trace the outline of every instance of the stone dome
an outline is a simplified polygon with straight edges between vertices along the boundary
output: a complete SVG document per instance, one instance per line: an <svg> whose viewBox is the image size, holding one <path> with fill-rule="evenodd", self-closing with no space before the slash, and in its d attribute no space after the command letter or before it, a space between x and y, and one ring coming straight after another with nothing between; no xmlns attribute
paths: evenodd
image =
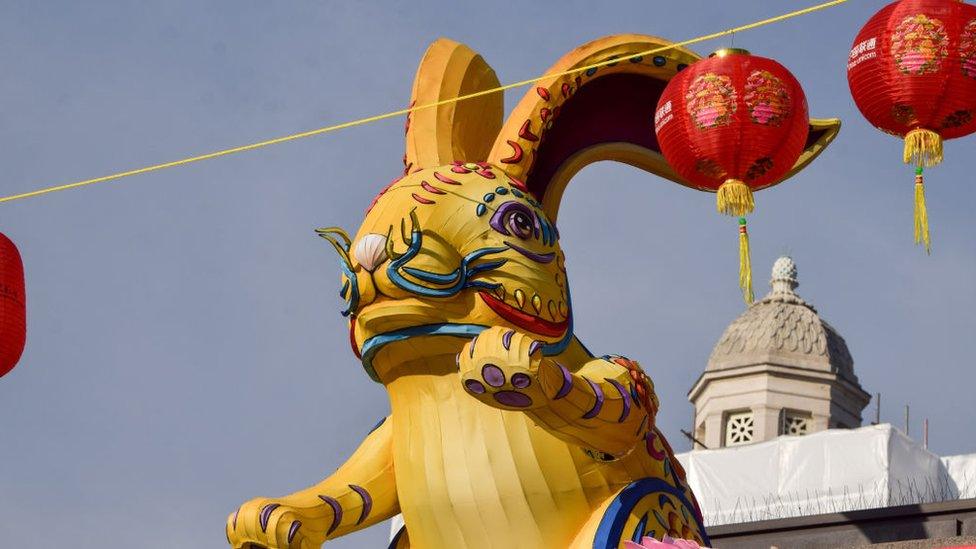
<svg viewBox="0 0 976 549"><path fill-rule="evenodd" d="M819 316L815 308L800 298L794 290L799 286L796 265L790 257L780 257L774 264L772 271L771 290L765 297L749 306L746 311L729 325L712 351L706 370L713 371L759 364L770 364L819 370L835 373L855 383L857 379L853 371L853 360L843 337Z"/></svg>

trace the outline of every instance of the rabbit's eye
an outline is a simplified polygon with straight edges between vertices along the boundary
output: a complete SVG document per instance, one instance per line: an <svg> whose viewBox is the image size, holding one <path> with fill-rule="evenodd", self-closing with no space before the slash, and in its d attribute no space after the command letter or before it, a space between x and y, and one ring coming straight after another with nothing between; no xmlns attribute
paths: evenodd
<svg viewBox="0 0 976 549"><path fill-rule="evenodd" d="M529 217L525 212L517 211L507 217L506 223L511 232L520 238L525 239L530 238L532 234L533 224Z"/></svg>
<svg viewBox="0 0 976 549"><path fill-rule="evenodd" d="M496 231L505 235L512 235L524 240L532 238L537 224L535 214L526 206L518 202L512 201L501 205L491 219L490 224Z"/></svg>

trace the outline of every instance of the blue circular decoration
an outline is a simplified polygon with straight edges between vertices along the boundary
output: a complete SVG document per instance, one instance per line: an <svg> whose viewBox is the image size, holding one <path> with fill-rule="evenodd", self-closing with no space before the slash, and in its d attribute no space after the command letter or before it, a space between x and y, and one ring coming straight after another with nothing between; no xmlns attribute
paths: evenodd
<svg viewBox="0 0 976 549"><path fill-rule="evenodd" d="M667 61L666 57L660 56L655 56L652 61L654 65L658 67L662 67L666 65Z"/></svg>
<svg viewBox="0 0 976 549"><path fill-rule="evenodd" d="M597 529L593 544L593 549L616 549L621 540L640 538L645 532L624 533L624 526L631 513L643 497L657 493L672 495L685 507L689 509L694 509L694 505L689 501L681 490L658 478L644 478L633 482L624 488L615 496L606 510ZM692 517L701 535L706 547L711 545L703 524L696 517ZM641 528L646 527L646 522L642 521L643 526L639 524ZM660 521L664 517L655 517ZM658 515L655 509L653 514Z"/></svg>

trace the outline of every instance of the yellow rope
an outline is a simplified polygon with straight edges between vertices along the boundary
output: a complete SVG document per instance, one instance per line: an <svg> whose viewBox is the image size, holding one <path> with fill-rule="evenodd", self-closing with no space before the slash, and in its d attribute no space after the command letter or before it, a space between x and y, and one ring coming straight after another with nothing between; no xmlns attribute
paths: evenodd
<svg viewBox="0 0 976 549"><path fill-rule="evenodd" d="M621 62L620 58L611 59L566 71L544 75L469 94L368 117L298 133L173 161L62 185L54 186L24 193L7 196L0 198L0 203L27 198L156 171L211 159L322 134L399 116L426 109L435 108L442 105L466 100L528 85L543 80L577 73L611 64ZM814 6L722 31L679 42L630 55L627 59L643 56L649 56L671 49L685 46L772 24L818 11L844 3L849 0L832 0Z"/></svg>

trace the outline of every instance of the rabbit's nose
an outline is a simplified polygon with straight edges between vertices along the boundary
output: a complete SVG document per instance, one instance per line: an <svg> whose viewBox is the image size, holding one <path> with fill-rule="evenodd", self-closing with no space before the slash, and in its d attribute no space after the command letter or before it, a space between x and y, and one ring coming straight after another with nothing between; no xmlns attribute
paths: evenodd
<svg viewBox="0 0 976 549"><path fill-rule="evenodd" d="M386 249L387 243L387 236L374 233L370 233L365 235L357 242L353 251L353 255L356 261L367 271L371 273L382 263L388 258Z"/></svg>

